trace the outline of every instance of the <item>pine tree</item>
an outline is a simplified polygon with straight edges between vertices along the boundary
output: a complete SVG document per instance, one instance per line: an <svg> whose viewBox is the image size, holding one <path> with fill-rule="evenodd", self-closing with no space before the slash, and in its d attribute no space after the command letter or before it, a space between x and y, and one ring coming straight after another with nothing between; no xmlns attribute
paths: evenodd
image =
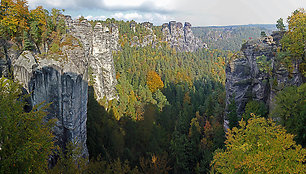
<svg viewBox="0 0 306 174"><path fill-rule="evenodd" d="M233 127L237 127L238 125L238 123L237 108L236 103L234 98L228 106L228 112L227 117L229 121L229 128L232 129Z"/></svg>

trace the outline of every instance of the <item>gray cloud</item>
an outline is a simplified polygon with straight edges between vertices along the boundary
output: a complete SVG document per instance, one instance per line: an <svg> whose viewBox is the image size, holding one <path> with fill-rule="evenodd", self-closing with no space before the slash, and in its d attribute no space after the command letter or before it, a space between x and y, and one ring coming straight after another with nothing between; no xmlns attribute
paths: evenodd
<svg viewBox="0 0 306 174"><path fill-rule="evenodd" d="M116 14L123 13L119 17L124 20L130 19L133 15L136 16L139 21L148 19L152 19L155 24L159 25L167 20L174 20L183 22L187 21L191 22L193 26L220 25L224 25L266 23L275 23L276 20L281 17L285 19L296 9L302 7L306 8L306 0L121 0L51 0L29 0L30 7L34 8L38 5L42 5L46 8L54 8L65 9L75 16L83 15L95 17L100 16L112 17Z"/></svg>
<svg viewBox="0 0 306 174"><path fill-rule="evenodd" d="M152 0L148 0L141 3L137 5L131 6L120 5L112 6L107 6L104 0L54 0L50 1L40 0L29 0L29 4L31 8L35 8L36 6L41 5L45 7L46 8L54 8L72 10L88 9L87 10L93 9L97 10L98 9L106 11L124 11L122 12L129 11L150 12L166 14L173 13L174 11L169 8L157 6L155 2Z"/></svg>

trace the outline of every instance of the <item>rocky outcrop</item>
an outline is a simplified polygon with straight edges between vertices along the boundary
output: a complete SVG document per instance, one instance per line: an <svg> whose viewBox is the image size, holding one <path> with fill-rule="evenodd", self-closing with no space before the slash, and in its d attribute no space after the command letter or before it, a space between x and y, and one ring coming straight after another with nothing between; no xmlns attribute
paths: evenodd
<svg viewBox="0 0 306 174"><path fill-rule="evenodd" d="M162 26L163 40L169 43L171 47L176 49L178 51L183 51L192 52L197 50L201 48L207 48L207 45L199 40L198 38L193 35L191 28L191 24L187 22L186 21L184 27L183 24L179 22L172 21L168 23L164 23Z"/></svg>
<svg viewBox="0 0 306 174"><path fill-rule="evenodd" d="M111 100L117 98L115 87L117 83L115 76L115 72L114 63L113 59L112 52L119 49L118 43L119 37L119 33L118 28L115 24L106 25L99 22L92 29L92 25L86 20L80 21L72 20L70 16L66 16L65 22L68 27L68 32L78 39L83 45L85 50L85 54L89 61L87 66L92 70L90 76L94 78L93 85L94 89L97 100L101 100L105 97L107 100Z"/></svg>
<svg viewBox="0 0 306 174"><path fill-rule="evenodd" d="M0 39L0 76L9 77L12 75L12 66L11 68L12 61L16 60L19 55L20 55L20 51L18 49L17 45L11 41L3 40L5 39Z"/></svg>
<svg viewBox="0 0 306 174"><path fill-rule="evenodd" d="M287 69L277 62L276 59L277 50L280 46L278 44L282 34L277 32L270 36L254 40L250 40L243 44L240 52L234 56L232 61L227 64L226 71L226 82L225 86L226 90L226 105L228 106L234 98L237 108L237 113L239 118L244 113L245 105L251 100L263 101L270 108L272 107L274 95L286 85L300 85L303 79L302 78L296 67L292 74L293 78L290 78ZM227 128L228 121L225 116L225 127ZM262 64L266 64L263 69Z"/></svg>
<svg viewBox="0 0 306 174"><path fill-rule="evenodd" d="M82 153L83 157L88 155L86 144L87 135L86 131L88 90L88 71L90 68L93 79L93 85L97 101L104 98L111 100L117 97L115 89L116 82L114 65L112 52L119 49L118 44L118 27L112 24L108 25L97 23L94 28L87 20L80 21L72 20L70 16L66 16L65 20L67 27L67 34L61 39L60 50L54 53L50 51L39 55L25 50L21 55L13 54L8 54L11 49L8 49L3 57L9 57L8 60L12 60L12 64L15 79L19 81L31 96L31 102L32 106L42 103L51 103L48 109L48 115L46 120L56 118L56 125L53 129L57 144L61 147L65 147L66 143L71 141L76 143L81 146ZM0 60L0 66L2 67L9 63Z"/></svg>
<svg viewBox="0 0 306 174"><path fill-rule="evenodd" d="M155 47L157 44L158 43L157 38L153 31L153 23L147 22L143 22L145 23L141 23L140 26L141 27L144 29L144 36L141 37L135 36L132 38L130 46L133 47L143 47L150 46ZM137 32L136 29L137 23L133 21L130 24L130 28L134 33Z"/></svg>
<svg viewBox="0 0 306 174"><path fill-rule="evenodd" d="M57 144L61 147L65 147L67 142L74 142L80 145L81 149L81 154L88 157L88 153L86 143L87 135L86 131L87 109L87 93L88 88L87 77L87 61L83 49L79 46L74 45L74 47L63 47L62 51L67 55L66 59L64 61L60 56L59 60L55 60L48 57L41 57L33 55L30 51L25 51L13 62L14 78L23 84L23 87L27 90L31 97L31 102L33 106L38 105L42 103L46 104L51 103L48 109L48 113L47 120L56 118L56 124L53 130Z"/></svg>

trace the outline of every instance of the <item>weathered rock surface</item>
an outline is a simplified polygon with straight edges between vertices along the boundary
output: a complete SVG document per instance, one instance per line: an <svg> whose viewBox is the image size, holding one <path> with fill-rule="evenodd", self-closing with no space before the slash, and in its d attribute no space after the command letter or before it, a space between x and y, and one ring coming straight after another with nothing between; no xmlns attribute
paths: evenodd
<svg viewBox="0 0 306 174"><path fill-rule="evenodd" d="M158 43L157 38L153 31L153 23L147 22L143 22L145 23L141 23L141 27L143 27L147 33L142 39L138 38L138 36L134 36L131 41L131 47L143 47L150 46L155 47L157 44ZM136 28L137 23L133 21L130 24L130 29L135 33L136 31L137 33Z"/></svg>
<svg viewBox="0 0 306 174"><path fill-rule="evenodd" d="M170 45L171 47L176 49L178 51L183 51L192 52L197 50L201 48L207 48L207 45L194 36L191 29L191 24L187 22L186 21L184 27L183 24L179 22L172 21L168 23L165 23L162 25L163 41L167 41Z"/></svg>
<svg viewBox="0 0 306 174"><path fill-rule="evenodd" d="M119 38L119 34L118 27L113 24L108 25L104 25L98 22L93 29L91 25L87 20L80 21L72 20L70 16L66 16L66 24L68 27L68 32L78 39L84 47L85 51L85 55L89 60L88 64L88 68L92 70L90 75L92 76L94 80L93 85L97 99L98 100L103 99L104 97L108 100L111 100L117 98L115 87L117 83L115 76L115 70L112 52L118 50L119 48L118 42Z"/></svg>
<svg viewBox="0 0 306 174"><path fill-rule="evenodd" d="M241 52L236 55L233 61L228 64L226 68L226 82L225 86L226 90L226 104L227 106L235 99L237 110L238 117L241 117L244 112L245 106L249 100L253 100L262 101L271 109L273 103L273 99L278 90L282 88L287 85L300 85L303 80L301 76L296 67L293 73L293 77L289 78L289 74L287 70L282 66L277 65L276 58L277 48L279 47L278 43L281 38L280 33L275 33L270 36L263 38L255 40L250 40L245 43L241 48ZM269 64L270 72L262 70L256 60L259 56L264 56ZM225 116L225 128L227 128L228 121Z"/></svg>
<svg viewBox="0 0 306 174"><path fill-rule="evenodd" d="M43 103L51 103L48 109L48 115L46 120L56 118L57 120L56 125L53 130L57 143L60 147L64 147L67 142L74 142L80 145L82 150L81 154L86 157L88 154L86 143L87 135L86 131L87 109L87 93L88 88L87 77L87 61L84 55L84 51L81 47L67 48L64 47L63 50L67 56L66 60L57 60L35 56L30 51L24 51L13 64L14 74L14 78L23 84L24 88L31 94L31 102L33 106Z"/></svg>
<svg viewBox="0 0 306 174"><path fill-rule="evenodd" d="M40 55L35 54L29 51L25 51L20 55L16 54L9 49L5 51L6 56L1 56L9 59L1 59L0 64L1 71L5 72L3 67L8 67L7 65L11 64L13 68L14 78L23 84L23 86L31 96L31 103L33 106L43 102L51 104L48 109L48 115L46 119L58 118L56 124L53 130L58 144L63 148L68 141L77 142L81 147L83 157L88 155L86 144L87 135L86 131L88 90L88 70L91 69L93 80L93 85L97 99L103 99L105 96L107 100L111 100L117 97L115 89L116 81L114 64L112 55L112 51L118 50L118 27L114 25L104 25L97 23L94 28L87 20L82 21L72 20L70 16L66 16L65 20L67 27L67 35L61 39L61 47L59 53L52 53L50 52ZM11 61L9 64L7 60Z"/></svg>
<svg viewBox="0 0 306 174"><path fill-rule="evenodd" d="M0 77L2 76L7 77L11 76L12 69L11 65L12 63L12 61L16 60L19 55L20 55L20 51L18 51L17 46L17 45L10 41L7 41L3 39L0 39Z"/></svg>

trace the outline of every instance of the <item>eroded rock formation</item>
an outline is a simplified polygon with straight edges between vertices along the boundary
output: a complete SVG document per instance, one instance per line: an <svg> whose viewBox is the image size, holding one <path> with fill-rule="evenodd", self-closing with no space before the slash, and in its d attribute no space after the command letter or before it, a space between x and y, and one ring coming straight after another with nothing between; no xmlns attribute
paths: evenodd
<svg viewBox="0 0 306 174"><path fill-rule="evenodd" d="M9 48L4 51L0 64L1 72L5 73L9 66L8 65L12 66L14 79L19 81L31 96L31 102L32 106L42 103L51 103L48 109L48 115L46 119L57 119L56 125L53 129L57 143L61 147L65 147L66 143L71 141L80 145L82 150L81 152L84 157L88 155L86 144L87 134L86 130L87 112L88 90L88 71L90 68L93 79L93 85L97 99L98 100L105 98L111 100L117 97L115 90L116 81L114 64L112 55L112 51L118 50L118 27L114 25L104 25L97 23L94 28L87 20L82 21L72 20L70 16L66 16L65 20L67 27L67 33L61 40L59 52L47 52L40 54L28 51L24 51L20 54L13 52L14 48L6 42L5 48Z"/></svg>
<svg viewBox="0 0 306 174"><path fill-rule="evenodd" d="M111 100L117 98L115 87L117 83L115 76L115 72L114 63L113 59L112 52L118 50L119 48L118 42L119 38L119 34L118 27L113 24L108 25L104 25L98 22L93 29L91 24L86 20L80 21L72 20L70 16L66 16L66 24L68 27L68 32L78 39L83 45L85 50L85 54L89 61L88 64L88 68L92 70L90 76L94 78L93 85L97 99L97 100L101 100L105 97L107 100Z"/></svg>
<svg viewBox="0 0 306 174"><path fill-rule="evenodd" d="M183 51L192 52L197 50L201 48L205 48L208 46L207 45L194 36L191 29L191 24L187 22L186 21L184 27L183 24L179 22L172 21L168 23L165 23L162 25L163 41L167 41L170 45L171 47L176 49L178 51Z"/></svg>
<svg viewBox="0 0 306 174"><path fill-rule="evenodd" d="M243 44L241 50L230 63L226 66L226 82L225 86L226 90L226 105L228 106L234 98L236 104L238 117L241 117L244 112L245 107L248 101L252 100L263 101L270 110L273 106L273 99L276 93L287 85L300 85L303 80L296 66L293 66L292 78L289 78L289 73L286 68L276 61L277 49L280 48L279 41L283 34L277 32L270 36L254 40L250 40ZM268 69L263 70L259 64L257 59L261 57L264 58ZM228 121L225 117L225 128L227 128Z"/></svg>

